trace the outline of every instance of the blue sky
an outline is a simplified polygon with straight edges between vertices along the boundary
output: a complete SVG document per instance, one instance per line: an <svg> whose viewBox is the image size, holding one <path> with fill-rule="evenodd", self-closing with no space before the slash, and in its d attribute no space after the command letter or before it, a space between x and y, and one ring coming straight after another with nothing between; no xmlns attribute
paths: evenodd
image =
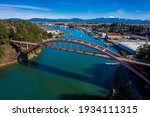
<svg viewBox="0 0 150 117"><path fill-rule="evenodd" d="M0 0L0 19L11 18L21 18L26 19L38 17L43 18L81 18L86 19L90 18L107 17L113 18L114 17L122 18L139 19L150 19L150 9L149 4L150 6L150 0Z"/></svg>

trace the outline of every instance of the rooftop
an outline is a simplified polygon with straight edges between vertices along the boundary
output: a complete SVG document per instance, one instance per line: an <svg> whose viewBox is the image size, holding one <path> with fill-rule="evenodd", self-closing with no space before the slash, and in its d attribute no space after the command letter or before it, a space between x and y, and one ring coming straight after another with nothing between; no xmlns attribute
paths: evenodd
<svg viewBox="0 0 150 117"><path fill-rule="evenodd" d="M119 42L119 44L124 46L134 51L135 51L139 48L138 47L142 46L147 42ZM148 42L148 45L150 45L150 42Z"/></svg>
<svg viewBox="0 0 150 117"><path fill-rule="evenodd" d="M121 35L118 33L107 33L108 36L116 36L120 37Z"/></svg>

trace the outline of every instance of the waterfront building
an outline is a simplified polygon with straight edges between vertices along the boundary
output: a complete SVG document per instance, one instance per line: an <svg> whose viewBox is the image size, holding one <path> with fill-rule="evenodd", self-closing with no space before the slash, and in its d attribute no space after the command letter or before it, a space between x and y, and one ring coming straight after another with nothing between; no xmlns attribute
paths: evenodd
<svg viewBox="0 0 150 117"><path fill-rule="evenodd" d="M118 33L107 33L108 40L109 39L121 39L122 38L120 34Z"/></svg>
<svg viewBox="0 0 150 117"><path fill-rule="evenodd" d="M51 33L56 35L60 34L60 31L58 30L48 30L47 33Z"/></svg>
<svg viewBox="0 0 150 117"><path fill-rule="evenodd" d="M130 42L132 41L128 42L119 42L118 45L120 48L132 54L135 54L138 48L143 46L145 43L146 45L146 42L139 41L141 42L137 41ZM150 45L150 42L147 43L149 45Z"/></svg>
<svg viewBox="0 0 150 117"><path fill-rule="evenodd" d="M102 38L103 39L107 37L107 34L104 32L98 32L99 39L100 38Z"/></svg>

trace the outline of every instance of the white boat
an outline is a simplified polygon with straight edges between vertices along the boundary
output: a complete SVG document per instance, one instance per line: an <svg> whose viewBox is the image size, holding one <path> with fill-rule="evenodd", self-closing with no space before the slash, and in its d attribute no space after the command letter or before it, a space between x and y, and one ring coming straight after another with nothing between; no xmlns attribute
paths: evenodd
<svg viewBox="0 0 150 117"><path fill-rule="evenodd" d="M119 65L121 63L115 62L107 62L104 64L111 65Z"/></svg>

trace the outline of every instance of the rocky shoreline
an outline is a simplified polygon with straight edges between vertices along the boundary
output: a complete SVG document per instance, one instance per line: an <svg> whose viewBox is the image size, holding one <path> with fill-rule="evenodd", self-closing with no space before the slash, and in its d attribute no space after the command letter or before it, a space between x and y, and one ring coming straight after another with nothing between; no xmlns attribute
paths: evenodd
<svg viewBox="0 0 150 117"><path fill-rule="evenodd" d="M5 55L3 56L5 57L0 58L0 73L2 71L3 67L13 64L17 63L17 58L19 54L20 50L18 48L11 46L13 45L8 44L3 46ZM40 47L36 49L28 54L28 59L31 59L38 56L42 51L42 48ZM48 38L50 39L43 40L43 42L51 40L55 40L58 38Z"/></svg>
<svg viewBox="0 0 150 117"><path fill-rule="evenodd" d="M0 64L0 73L3 69L3 67L5 67L9 65L17 63L17 60L14 61L6 63Z"/></svg>
<svg viewBox="0 0 150 117"><path fill-rule="evenodd" d="M5 66L16 63L17 61L17 59L16 59L18 55L18 53L16 51L11 45L7 44L2 46L4 53L4 54L0 59L0 71L2 71L2 68Z"/></svg>
<svg viewBox="0 0 150 117"><path fill-rule="evenodd" d="M6 51L5 50L6 54L5 53L4 57L1 58L0 61L0 72L2 72L3 68L9 65L11 65L17 63L18 63L17 58L19 54L19 53L16 52L14 48L11 47L11 45L5 45L4 48ZM28 54L28 59L33 59L33 58L38 56L42 51L42 48L38 48L32 52Z"/></svg>
<svg viewBox="0 0 150 117"><path fill-rule="evenodd" d="M0 64L0 68L5 67L5 66L17 63L17 60L14 61L2 64Z"/></svg>

